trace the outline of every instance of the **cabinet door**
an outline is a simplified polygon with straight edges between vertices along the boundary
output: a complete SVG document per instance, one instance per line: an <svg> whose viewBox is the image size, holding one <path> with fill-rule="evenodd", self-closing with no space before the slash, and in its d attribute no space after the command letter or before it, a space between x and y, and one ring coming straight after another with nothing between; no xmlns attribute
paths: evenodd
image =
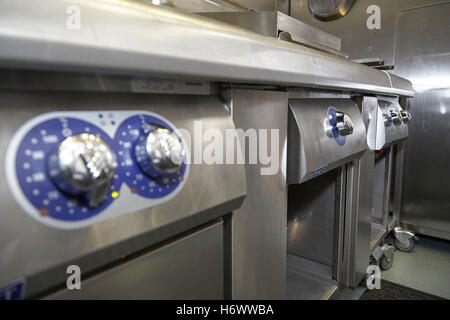
<svg viewBox="0 0 450 320"><path fill-rule="evenodd" d="M192 299L223 299L223 223L219 222L190 234L123 264L81 281L81 290L62 290L46 298L49 299Z"/></svg>

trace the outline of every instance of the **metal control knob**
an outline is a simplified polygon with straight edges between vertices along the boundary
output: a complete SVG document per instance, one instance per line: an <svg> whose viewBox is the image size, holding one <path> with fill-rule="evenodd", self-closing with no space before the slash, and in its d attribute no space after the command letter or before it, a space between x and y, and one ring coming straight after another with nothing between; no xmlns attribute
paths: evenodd
<svg viewBox="0 0 450 320"><path fill-rule="evenodd" d="M412 117L410 113L411 112L405 111L407 110L403 110L400 112L400 116L403 121L404 122L406 123L411 121Z"/></svg>
<svg viewBox="0 0 450 320"><path fill-rule="evenodd" d="M354 127L353 123L349 115L345 113L337 111L336 114L336 127L340 135L343 136L349 135L353 133Z"/></svg>
<svg viewBox="0 0 450 320"><path fill-rule="evenodd" d="M109 191L109 187L114 175L117 165L115 153L105 141L95 135L87 133L84 133L66 138L52 154L48 157L48 166L50 177L59 189L74 196L83 196L89 207L93 208L97 207L106 200Z"/></svg>
<svg viewBox="0 0 450 320"><path fill-rule="evenodd" d="M160 127L152 127L147 129L148 133L146 137L142 137L136 145L135 148L135 156L138 164L143 172L149 176L156 179L168 174L175 173L182 168L185 151L181 139L172 131L166 128Z"/></svg>
<svg viewBox="0 0 450 320"><path fill-rule="evenodd" d="M401 125L402 123L402 118L400 112L396 110L390 110L389 113L389 119L396 125Z"/></svg>

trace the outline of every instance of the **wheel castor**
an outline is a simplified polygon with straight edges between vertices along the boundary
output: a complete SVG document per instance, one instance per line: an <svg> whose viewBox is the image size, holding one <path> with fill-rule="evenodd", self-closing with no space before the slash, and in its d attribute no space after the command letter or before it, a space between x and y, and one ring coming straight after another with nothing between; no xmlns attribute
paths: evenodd
<svg viewBox="0 0 450 320"><path fill-rule="evenodd" d="M406 252L410 252L413 250L418 239L413 232L406 230L403 229L399 227L395 227L397 228L394 228L394 234L396 239L395 242L395 246L399 251Z"/></svg>
<svg viewBox="0 0 450 320"><path fill-rule="evenodd" d="M387 270L391 268L393 264L393 258L395 249L394 246L385 243L381 245L376 247L372 254L371 259L373 261L379 266L381 270Z"/></svg>
<svg viewBox="0 0 450 320"><path fill-rule="evenodd" d="M399 251L406 252L410 252L414 249L415 245L415 241L411 238L401 241L397 239L395 241L395 246Z"/></svg>
<svg viewBox="0 0 450 320"><path fill-rule="evenodd" d="M390 269L392 267L394 260L394 255L392 254L391 253L390 257L386 256L386 255L381 258L380 261L380 265L379 265L381 269L385 271Z"/></svg>

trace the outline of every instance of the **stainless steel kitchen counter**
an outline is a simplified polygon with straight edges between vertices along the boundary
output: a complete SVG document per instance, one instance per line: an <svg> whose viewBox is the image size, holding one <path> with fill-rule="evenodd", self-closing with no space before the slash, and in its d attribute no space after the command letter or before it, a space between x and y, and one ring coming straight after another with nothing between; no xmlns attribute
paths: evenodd
<svg viewBox="0 0 450 320"><path fill-rule="evenodd" d="M253 33L200 16L183 13L174 9L141 4L128 1L102 0L36 0L31 3L26 0L10 0L0 2L0 66L10 68L102 72L132 75L172 77L241 83L310 87L357 91L393 95L413 96L414 92L411 84L408 80L373 69L341 58L304 47ZM71 14L67 13L70 6L79 7L81 23L79 30L67 27Z"/></svg>

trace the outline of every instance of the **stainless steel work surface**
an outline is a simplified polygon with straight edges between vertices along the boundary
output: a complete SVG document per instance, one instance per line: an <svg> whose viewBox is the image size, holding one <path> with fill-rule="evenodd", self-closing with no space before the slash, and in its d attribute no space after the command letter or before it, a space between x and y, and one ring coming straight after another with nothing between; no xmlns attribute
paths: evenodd
<svg viewBox="0 0 450 320"><path fill-rule="evenodd" d="M179 193L169 201L151 208L133 212L83 228L74 230L62 230L47 226L33 219L22 210L11 193L5 177L5 155L7 147L12 136L24 122L43 113L52 111L97 110L147 110L169 119L176 127L185 129L194 137L194 121L200 120L204 131L210 128L217 130L235 129L228 111L218 97L209 96L183 96L167 95L61 92L4 91L0 95L0 124L2 140L0 144L0 168L0 185L3 191L0 195L0 202L2 206L0 218L0 283L27 277L27 295L37 294L41 290L65 282L67 265L73 263L79 265L84 272L89 272L101 266L143 249L212 220L230 212L240 206L246 193L244 167L240 165L222 165L190 164L190 173Z"/></svg>
<svg viewBox="0 0 450 320"><path fill-rule="evenodd" d="M288 157L287 174L289 183L299 183L313 178L325 172L335 168L361 155L367 149L366 138L366 131L362 116L356 103L349 99L292 99L288 102L290 106L289 119L289 128ZM345 121L338 121L338 113L345 114L353 130L344 133L338 132L339 124L348 125Z"/></svg>
<svg viewBox="0 0 450 320"><path fill-rule="evenodd" d="M223 299L223 224L220 222L175 241L91 278L83 279L81 290L69 290L65 289L49 296L46 299L149 299L181 299L185 300L198 299Z"/></svg>
<svg viewBox="0 0 450 320"><path fill-rule="evenodd" d="M133 75L145 75L192 78L234 82L331 88L413 96L414 92L408 80L400 79L393 88L388 76L383 72L337 57L298 45L263 36L210 19L168 8L141 4L129 1L97 0L35 0L32 7L27 0L0 1L0 11L2 15L0 22L0 65L4 67L15 67L37 69L53 69L73 71L87 71L115 73ZM80 30L68 27L69 15L61 14L66 12L69 6L76 6L82 15Z"/></svg>

